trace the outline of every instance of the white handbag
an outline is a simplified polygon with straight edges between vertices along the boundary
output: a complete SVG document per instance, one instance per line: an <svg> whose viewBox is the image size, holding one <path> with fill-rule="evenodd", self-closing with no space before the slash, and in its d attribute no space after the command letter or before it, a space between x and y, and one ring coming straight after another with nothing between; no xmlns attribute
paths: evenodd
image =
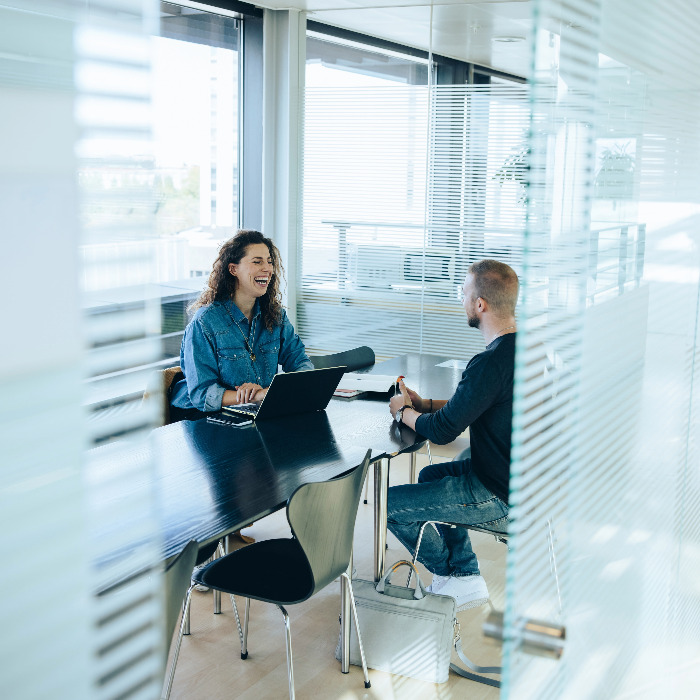
<svg viewBox="0 0 700 700"><path fill-rule="evenodd" d="M448 680L451 652L454 641L458 637L455 600L451 597L427 592L413 564L406 560L396 562L379 582L354 579L352 584L365 654L368 667L435 683L442 683ZM417 581L415 589L390 584L389 580L393 572L402 565L413 567ZM350 643L350 664L361 665L359 648L354 626L352 625ZM336 649L336 658L340 659L340 640Z"/></svg>

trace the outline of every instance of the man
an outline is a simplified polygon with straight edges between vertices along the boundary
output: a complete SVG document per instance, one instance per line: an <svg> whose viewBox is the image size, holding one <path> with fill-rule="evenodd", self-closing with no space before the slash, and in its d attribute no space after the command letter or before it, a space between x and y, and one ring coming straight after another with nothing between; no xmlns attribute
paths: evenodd
<svg viewBox="0 0 700 700"><path fill-rule="evenodd" d="M448 400L424 399L400 382L401 393L390 399L390 410L394 418L437 444L447 444L470 427L471 458L427 467L420 472L418 484L391 487L388 496L388 527L409 551L414 552L421 524L426 521L439 520L503 529L508 515L508 500L516 323L515 312L519 284L516 273L507 264L487 259L470 265L463 287L463 302L469 326L479 329L486 343L486 349L471 359L453 396ZM489 597L466 529L428 526L424 532L418 559L434 574L429 591L456 598L458 611L484 604Z"/></svg>

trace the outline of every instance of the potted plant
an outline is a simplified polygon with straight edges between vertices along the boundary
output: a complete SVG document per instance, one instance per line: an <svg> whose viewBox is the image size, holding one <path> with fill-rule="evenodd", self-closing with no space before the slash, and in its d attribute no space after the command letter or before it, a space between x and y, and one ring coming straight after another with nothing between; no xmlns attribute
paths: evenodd
<svg viewBox="0 0 700 700"><path fill-rule="evenodd" d="M598 198L619 200L632 198L634 194L634 177L635 157L627 152L628 144L617 144L611 147L604 148L600 156L600 166L596 174L594 185L595 196Z"/></svg>

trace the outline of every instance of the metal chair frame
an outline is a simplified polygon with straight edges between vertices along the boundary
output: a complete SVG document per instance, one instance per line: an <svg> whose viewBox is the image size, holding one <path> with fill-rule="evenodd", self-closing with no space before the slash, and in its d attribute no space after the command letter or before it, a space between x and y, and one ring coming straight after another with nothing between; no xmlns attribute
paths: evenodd
<svg viewBox="0 0 700 700"><path fill-rule="evenodd" d="M492 530L478 525L440 521L425 521L420 528L414 555L412 560L414 567L417 562L419 551L425 529L429 525L441 525L452 528L461 527L472 531L490 535L500 542L508 546L509 536L508 532ZM489 667L477 665L465 656L460 654L461 658L469 668L471 672L467 671L453 664L450 666L453 671L462 676L471 680L495 687L501 687L500 680L488 678L480 674L486 673L499 675L503 672L500 666ZM554 534L551 518L546 520L547 537L549 550L550 570L554 578L560 615L562 611L562 600L554 547ZM406 585L410 585L413 569L410 569ZM492 610L496 610L489 596L488 603Z"/></svg>
<svg viewBox="0 0 700 700"><path fill-rule="evenodd" d="M345 581L349 594L353 618L360 648L365 688L372 687L369 679L349 571L352 566L352 532L346 532L342 542L337 541L321 543L314 535L314 528L305 528L310 519L308 515L321 502L328 509L324 487L346 479L355 479L365 475L368 469L371 451L368 451L361 465L347 475L327 482L310 483L300 486L290 498L287 505L287 516L294 538L298 539L313 574L313 587L303 599L296 602L308 599L338 576L338 566L346 566L339 576ZM180 629L162 699L167 700L171 689L182 637L187 622L192 590L196 584L192 582L186 596ZM289 690L290 700L295 699L290 619L285 606L265 598L260 598L278 606L284 618ZM250 598L246 596L244 619L242 625L233 593L229 593L241 644L241 660L248 657L247 643L250 613ZM356 497L354 514L355 518L362 482L354 483ZM327 566L322 563L326 558L330 559ZM348 554L347 546L349 551L347 564L343 556ZM350 503L347 499L344 503L349 509ZM317 493L321 493L323 498L318 497ZM358 469L363 473L358 475Z"/></svg>
<svg viewBox="0 0 700 700"><path fill-rule="evenodd" d="M173 650L171 663L166 678L161 696L161 700L169 700L183 636L190 635L190 613L192 592L196 584L190 580L190 584L186 592L182 605L182 615L175 646ZM231 596L231 602L241 638L242 640L242 633L240 620L238 610L233 596ZM217 614L221 613L220 597L220 592L214 591L215 595L214 606L214 613ZM215 553L219 556L225 556L225 549L222 540L219 540Z"/></svg>

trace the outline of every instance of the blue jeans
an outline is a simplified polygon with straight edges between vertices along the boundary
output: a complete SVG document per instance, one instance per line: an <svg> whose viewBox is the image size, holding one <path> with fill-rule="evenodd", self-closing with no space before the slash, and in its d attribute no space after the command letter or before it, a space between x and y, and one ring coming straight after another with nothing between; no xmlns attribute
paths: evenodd
<svg viewBox="0 0 700 700"><path fill-rule="evenodd" d="M413 554L422 522L435 520L476 525L497 530L506 530L508 506L482 484L472 472L470 459L428 466L420 472L418 483L391 487L388 492L388 528L409 551ZM419 552L419 559L433 574L460 577L479 574L478 561L473 551L467 529L438 526L439 532L430 525L425 528Z"/></svg>

